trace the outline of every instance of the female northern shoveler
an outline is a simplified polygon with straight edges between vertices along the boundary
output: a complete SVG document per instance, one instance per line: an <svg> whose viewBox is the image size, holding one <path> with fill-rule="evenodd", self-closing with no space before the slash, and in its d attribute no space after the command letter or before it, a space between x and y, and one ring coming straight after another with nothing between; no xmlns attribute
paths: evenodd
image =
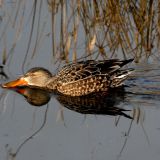
<svg viewBox="0 0 160 160"><path fill-rule="evenodd" d="M102 91L107 91L109 87L110 88L113 88L121 86L123 81L126 79L133 69L126 69L122 70L121 67L122 67L128 63L133 61L133 59L126 60L122 60L113 59L109 60L97 61L92 60L82 61L76 63L72 63L65 66L55 75L53 77L52 75L49 71L43 68L34 68L30 70L23 76L18 79L2 85L3 88L14 88L19 87L26 86L34 88L39 88L51 91L57 91L66 95L75 96L79 96L86 95L90 93Z"/></svg>

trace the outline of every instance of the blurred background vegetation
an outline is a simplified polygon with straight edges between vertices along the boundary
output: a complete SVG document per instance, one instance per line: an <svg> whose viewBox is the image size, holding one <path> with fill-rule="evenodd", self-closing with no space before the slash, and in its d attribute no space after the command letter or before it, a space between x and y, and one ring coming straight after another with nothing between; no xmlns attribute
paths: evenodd
<svg viewBox="0 0 160 160"><path fill-rule="evenodd" d="M39 48L43 48L43 46L45 39L49 39L48 47L50 54L52 57L53 62L62 62L66 63L70 61L76 61L82 59L93 59L125 58L135 58L135 62L138 62L142 59L151 57L154 59L159 59L160 26L160 1L146 0L69 0L10 0L8 1L0 0L0 40L1 64L5 65L11 63L16 51L14 50L18 47L23 47L23 57L22 68L24 68L26 64L33 60L34 57L39 54ZM18 44L25 33L27 37L23 43L23 46ZM46 29L47 23L50 26ZM48 54L44 52L43 54Z"/></svg>

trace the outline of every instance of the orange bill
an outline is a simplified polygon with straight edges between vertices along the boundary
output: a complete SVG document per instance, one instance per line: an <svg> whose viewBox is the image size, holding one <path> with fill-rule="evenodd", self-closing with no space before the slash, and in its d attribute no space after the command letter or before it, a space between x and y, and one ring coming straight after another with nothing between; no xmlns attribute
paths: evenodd
<svg viewBox="0 0 160 160"><path fill-rule="evenodd" d="M28 82L27 84L27 81L26 81L22 78L15 80L1 85L3 89L4 88L13 88L23 86L27 86Z"/></svg>

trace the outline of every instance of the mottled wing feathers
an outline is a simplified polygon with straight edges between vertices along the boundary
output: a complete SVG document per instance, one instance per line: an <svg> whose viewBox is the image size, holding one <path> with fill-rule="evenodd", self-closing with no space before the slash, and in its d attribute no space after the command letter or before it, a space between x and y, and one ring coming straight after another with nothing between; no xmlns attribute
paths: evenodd
<svg viewBox="0 0 160 160"><path fill-rule="evenodd" d="M99 68L95 66L95 65L94 61L88 61L84 62L79 62L71 64L68 65L62 68L62 70L56 75L60 78L58 80L63 83L68 83L75 82L75 81L84 79L84 78L98 74L100 74L101 73Z"/></svg>
<svg viewBox="0 0 160 160"><path fill-rule="evenodd" d="M64 66L57 74L55 77L54 82L56 85L58 91L66 95L78 96L85 95L90 94L88 93L103 91L107 91L109 87L116 87L122 84L123 80L127 78L128 74L130 74L128 70L121 70L121 66L122 67L126 64L132 61L132 59L128 60L120 61L116 59L111 59L113 60L95 61L91 60L74 63ZM51 81L51 83L49 85L53 83Z"/></svg>
<svg viewBox="0 0 160 160"><path fill-rule="evenodd" d="M105 74L106 76L110 76L118 71L121 67L130 62L134 60L132 59L122 61L115 59L110 59L112 60L94 61L95 60L82 61L75 63L70 64L63 67L61 71L57 74L58 80L59 82L64 83L71 83L80 80L88 78L86 77L95 76L103 75Z"/></svg>

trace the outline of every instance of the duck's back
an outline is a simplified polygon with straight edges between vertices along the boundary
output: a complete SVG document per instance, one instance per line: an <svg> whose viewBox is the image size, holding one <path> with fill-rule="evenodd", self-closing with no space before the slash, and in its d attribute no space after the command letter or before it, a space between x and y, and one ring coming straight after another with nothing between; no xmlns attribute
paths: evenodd
<svg viewBox="0 0 160 160"><path fill-rule="evenodd" d="M115 87L119 86L124 79L126 79L129 73L129 70L120 70L121 67L130 62L134 60L132 59L122 61L115 59L111 59L113 60L93 61L95 60L82 61L75 63L70 64L65 66L58 72L56 76L57 90L62 93L68 95L75 96L79 96L86 95L93 92L106 91L107 91L109 87Z"/></svg>

